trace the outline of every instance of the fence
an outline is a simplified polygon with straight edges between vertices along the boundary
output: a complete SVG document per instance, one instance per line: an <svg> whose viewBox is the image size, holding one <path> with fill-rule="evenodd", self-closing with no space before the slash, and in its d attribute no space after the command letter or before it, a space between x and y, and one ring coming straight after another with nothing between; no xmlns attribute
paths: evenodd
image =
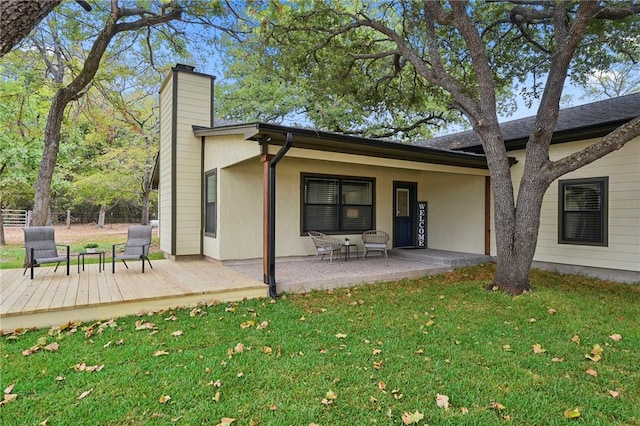
<svg viewBox="0 0 640 426"><path fill-rule="evenodd" d="M27 223L28 217L28 211L24 210L2 209L3 226L8 227L25 227Z"/></svg>

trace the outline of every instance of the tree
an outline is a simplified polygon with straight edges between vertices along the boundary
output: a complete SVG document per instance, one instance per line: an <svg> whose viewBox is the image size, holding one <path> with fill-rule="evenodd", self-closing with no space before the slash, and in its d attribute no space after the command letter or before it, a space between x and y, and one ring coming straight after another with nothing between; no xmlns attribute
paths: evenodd
<svg viewBox="0 0 640 426"><path fill-rule="evenodd" d="M491 287L514 295L529 290L529 272L535 252L543 195L554 180L617 149L640 134L640 116L585 149L555 161L549 160L549 146L557 120L562 90L568 75L576 78L611 61L619 51L632 51L640 26L640 5L635 2L548 2L516 0L510 2L424 1L369 2L358 1L291 3L270 2L262 8L249 8L245 24L253 19L256 38L252 41L274 64L272 70L292 85L299 80L320 99L347 94L365 105L384 104L392 117L396 111L424 112L428 99L435 99L460 111L481 139L490 172L494 198L497 269ZM526 162L518 193L514 192L508 157L496 112L507 103L513 84L523 84L528 76L541 88L540 104L526 149ZM348 110L347 114L372 114L368 111Z"/></svg>
<svg viewBox="0 0 640 426"><path fill-rule="evenodd" d="M40 21L58 6L63 0L30 1L22 0L3 0L0 4L0 27L2 30L0 33L0 58L10 51L34 29ZM77 0L77 3L80 5L88 12L92 10L91 6L84 0Z"/></svg>
<svg viewBox="0 0 640 426"><path fill-rule="evenodd" d="M598 100L616 97L625 95L640 91L640 71L638 71L638 65L633 63L622 63L612 65L608 70L596 70L585 82L586 88L584 97L593 100Z"/></svg>
<svg viewBox="0 0 640 426"><path fill-rule="evenodd" d="M122 34L118 41L120 49L135 42L135 38L126 40L126 33L135 35L142 29L149 31L154 27L166 24L181 17L183 9L175 3L160 5L145 2L149 7L145 8L143 3L127 8L127 3L111 0L100 27L85 58L78 53L71 57L72 63L65 62L67 58L55 57L56 62L51 61L50 71L58 76L60 87L53 96L45 130L44 149L35 191L34 209L32 219L32 225L44 225L47 221L51 199L51 183L60 146L61 132L65 109L69 103L82 97L88 89L99 68L104 54L112 41ZM79 26L87 26L87 22L80 22L71 30L80 31ZM38 46L43 52L43 57L48 57L48 52L44 46ZM67 70L72 74L69 81L65 81ZM60 41L54 38L54 43Z"/></svg>

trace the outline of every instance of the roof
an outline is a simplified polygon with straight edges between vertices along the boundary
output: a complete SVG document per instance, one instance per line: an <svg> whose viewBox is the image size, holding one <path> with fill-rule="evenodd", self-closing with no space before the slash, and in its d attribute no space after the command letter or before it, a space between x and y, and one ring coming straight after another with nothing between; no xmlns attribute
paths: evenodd
<svg viewBox="0 0 640 426"><path fill-rule="evenodd" d="M552 140L552 144L575 141L604 136L616 128L640 115L640 92L628 95L604 100L560 110L557 123ZM473 131L466 131L417 142L417 145L435 148L458 150L470 152L483 152L479 136ZM523 149L532 131L536 116L533 116L501 123L501 127L507 150Z"/></svg>
<svg viewBox="0 0 640 426"><path fill-rule="evenodd" d="M323 131L258 122L230 125L209 128L194 126L194 135L199 137L242 133L247 140L281 146L285 143L287 134L291 134L293 138L291 147L311 150L359 155L444 165L483 169L488 169L485 155L408 144L385 140L367 138Z"/></svg>

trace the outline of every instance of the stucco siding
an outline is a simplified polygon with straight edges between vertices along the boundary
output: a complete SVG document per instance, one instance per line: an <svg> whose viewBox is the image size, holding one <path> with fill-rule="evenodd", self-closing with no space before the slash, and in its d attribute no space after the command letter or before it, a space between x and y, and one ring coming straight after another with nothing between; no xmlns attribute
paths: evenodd
<svg viewBox="0 0 640 426"><path fill-rule="evenodd" d="M376 228L387 231L393 239L394 208L393 203L393 181L416 182L418 189L418 201L429 201L428 225L428 247L482 253L484 249L484 170L479 176L476 170L468 170L474 174L467 175L456 173L466 169L451 167L449 173L410 169L409 166L420 167L424 165L402 162L407 168L389 167L385 159L366 159L371 164L361 164L348 162L352 156L331 154L332 161L313 159L303 150L291 150L277 165L276 212L276 257L310 255L316 252L307 234L301 234L301 173L309 173L370 178L375 179L375 206ZM204 236L204 254L220 260L258 258L263 255L263 165L259 159L259 146L254 142L255 148L245 147L240 140L225 136L221 137L208 137L205 146L205 170L218 169L218 226L216 238ZM360 234L335 236L340 239L347 237L361 246ZM236 146L245 151L239 156L227 155L228 150ZM468 209L469 203L476 203L480 208ZM239 158L248 158L240 163L236 163ZM316 152L316 157L325 155Z"/></svg>
<svg viewBox="0 0 640 426"><path fill-rule="evenodd" d="M558 243L558 181L552 183L545 195L541 212L541 223L535 258L536 261L636 271L640 271L640 138L636 138L621 149L560 178L560 180L583 178L608 177L609 181L608 192L608 243L607 247ZM551 147L550 160L556 160L585 147L594 142L593 140L554 145ZM513 152L520 162L513 168L516 191L524 165L524 151Z"/></svg>

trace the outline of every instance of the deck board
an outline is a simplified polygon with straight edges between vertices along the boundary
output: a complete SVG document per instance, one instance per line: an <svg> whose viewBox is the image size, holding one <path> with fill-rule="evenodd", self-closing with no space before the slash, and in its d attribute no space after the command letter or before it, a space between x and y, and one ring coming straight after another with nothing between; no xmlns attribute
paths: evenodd
<svg viewBox="0 0 640 426"><path fill-rule="evenodd" d="M74 267L68 277L61 266L55 274L52 267L36 268L34 280L30 280L28 272L24 277L19 269L0 270L0 330L5 331L20 327L43 326L52 325L59 321L71 321L96 315L93 319L103 319L111 315L134 314L148 306L171 306L195 304L219 297L226 300L236 294L238 298L250 296L257 297L267 295L264 286L259 281L225 267L221 263L206 261L185 261L155 260L151 269L147 264L143 275L141 269L140 262L130 262L128 270L122 265L116 265L116 274L112 273L110 267L98 273L98 264L85 264L85 270L79 272ZM211 277L217 278L213 284Z"/></svg>

